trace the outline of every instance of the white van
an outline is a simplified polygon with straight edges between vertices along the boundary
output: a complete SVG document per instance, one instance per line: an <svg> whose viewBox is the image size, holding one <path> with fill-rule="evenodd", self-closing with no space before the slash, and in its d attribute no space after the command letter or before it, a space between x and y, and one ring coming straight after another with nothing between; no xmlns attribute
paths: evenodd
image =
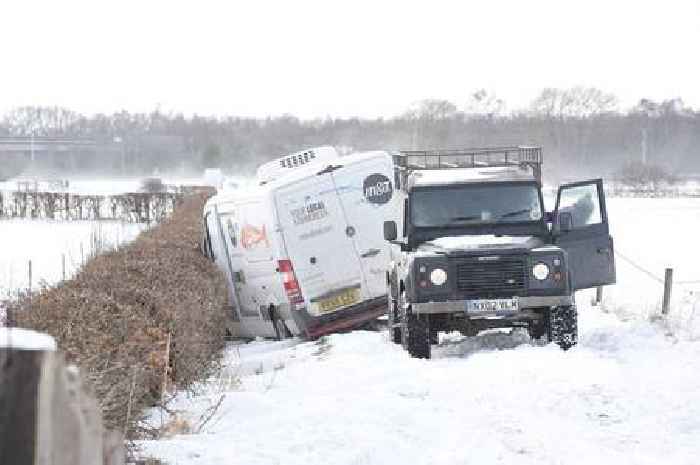
<svg viewBox="0 0 700 465"><path fill-rule="evenodd" d="M335 331L353 328L386 313L386 268L389 256L388 243L383 240L383 221L396 218L399 207L394 190L392 157L381 151L358 153L341 156L331 147L322 147L292 154L261 166L257 174L258 186L221 193L211 198L204 207L205 231L205 251L225 273L229 280L234 335L244 337L282 337L293 335L314 338Z"/></svg>

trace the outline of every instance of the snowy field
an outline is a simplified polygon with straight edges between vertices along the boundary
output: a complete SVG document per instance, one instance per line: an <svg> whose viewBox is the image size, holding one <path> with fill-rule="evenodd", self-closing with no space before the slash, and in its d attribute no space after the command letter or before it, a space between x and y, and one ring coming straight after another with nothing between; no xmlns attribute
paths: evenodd
<svg viewBox="0 0 700 465"><path fill-rule="evenodd" d="M70 222L11 219L0 219L0 300L30 289L29 272L29 264L31 260L32 272L31 288L36 291L42 284L53 284L61 280L65 274L66 279L74 274L90 256L104 250L108 250L133 239L144 229L146 225L106 221L74 221ZM137 191L141 181L134 179L108 179L86 180L70 180L68 192L83 194L106 195ZM17 179L0 183L0 190L9 191L17 189ZM38 189L46 190L49 186L39 181Z"/></svg>
<svg viewBox="0 0 700 465"><path fill-rule="evenodd" d="M111 249L134 239L147 226L142 224L134 224L111 221L75 221L71 222L26 220L0 220L0 301L10 296L29 289L29 262L33 263L31 289L36 290L43 284L54 284L64 277L68 278L76 272L90 255ZM143 181L139 178L86 179L78 178L69 180L67 192L89 195L111 195L140 191ZM209 181L198 177L183 178L174 178L164 177L163 183L175 185L202 185ZM0 190L9 191L17 190L18 179L0 182ZM224 179L224 187L244 185L246 181L238 177ZM39 190L51 190L49 183L40 179L37 186Z"/></svg>
<svg viewBox="0 0 700 465"><path fill-rule="evenodd" d="M606 289L604 307L591 307L591 291L578 294L580 344L568 352L531 342L524 333L489 332L470 339L453 334L443 335L431 361L413 359L388 340L388 334L359 331L327 337L315 342L289 341L261 341L228 347L222 373L202 387L200 395L179 394L171 407L178 411L180 430L189 425L190 432L142 443L144 455L158 457L171 465L200 464L493 464L697 464L700 451L700 333L696 309L700 314L699 284L681 284L674 289L673 309L667 322L649 320L659 312L662 286L638 266L661 278L665 266L674 267L678 281L700 280L700 249L697 245L697 232L700 228L700 199L609 199L610 216L617 249L636 264L617 258L618 285ZM157 411L150 421L157 425L163 420Z"/></svg>
<svg viewBox="0 0 700 465"><path fill-rule="evenodd" d="M52 284L62 280L65 265L66 278L72 276L90 256L99 252L111 249L132 240L145 228L146 224L138 224L107 221L75 221L71 222L26 220L0 220L0 300L20 290L25 291L29 288L29 260L32 264L32 289L37 290L43 283Z"/></svg>

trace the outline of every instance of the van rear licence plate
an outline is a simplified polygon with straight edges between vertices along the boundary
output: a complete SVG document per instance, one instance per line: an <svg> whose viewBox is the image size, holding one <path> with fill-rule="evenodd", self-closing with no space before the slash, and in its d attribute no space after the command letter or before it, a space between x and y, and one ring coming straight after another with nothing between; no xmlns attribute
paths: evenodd
<svg viewBox="0 0 700 465"><path fill-rule="evenodd" d="M360 293L360 288L353 288L344 291L341 293L332 297L322 299L318 301L318 308L319 312L324 313L330 312L342 307L354 304L359 301Z"/></svg>
<svg viewBox="0 0 700 465"><path fill-rule="evenodd" d="M499 311L518 311L518 301L517 296L509 299L490 299L470 300L466 302L466 312L471 313L498 312Z"/></svg>

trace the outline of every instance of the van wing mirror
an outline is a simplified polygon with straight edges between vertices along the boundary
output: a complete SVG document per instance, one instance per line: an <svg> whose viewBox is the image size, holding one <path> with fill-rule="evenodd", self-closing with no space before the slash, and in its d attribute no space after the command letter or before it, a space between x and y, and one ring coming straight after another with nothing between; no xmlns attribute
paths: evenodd
<svg viewBox="0 0 700 465"><path fill-rule="evenodd" d="M384 239L389 242L397 240L397 226L395 221L385 221L383 224L383 229Z"/></svg>

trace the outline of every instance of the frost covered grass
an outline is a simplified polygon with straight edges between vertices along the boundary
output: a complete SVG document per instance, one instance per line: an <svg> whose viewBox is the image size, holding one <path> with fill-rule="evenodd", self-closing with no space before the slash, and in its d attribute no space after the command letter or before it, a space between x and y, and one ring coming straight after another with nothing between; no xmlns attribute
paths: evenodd
<svg viewBox="0 0 700 465"><path fill-rule="evenodd" d="M400 348L390 343L386 333L355 332L330 336L315 342L256 342L228 347L221 374L202 386L197 397L180 392L171 405L183 419L196 427L187 434L174 434L163 440L142 442L142 454L178 464L411 464L496 463L545 464L696 463L700 452L700 345L698 292L693 284L676 285L670 317L658 321L663 285L620 257L616 258L618 285L606 288L603 307L591 307L592 291L578 293L580 344L566 353L555 346L532 342L524 332L490 331L469 339L456 334L443 335L431 361L412 359ZM646 199L620 198L607 201L616 248L638 266L661 278L665 267L673 267L677 281L700 279L699 256L695 238L700 227L700 199ZM211 419L200 428L202 415L223 397ZM161 412L153 412L150 421L158 424Z"/></svg>

